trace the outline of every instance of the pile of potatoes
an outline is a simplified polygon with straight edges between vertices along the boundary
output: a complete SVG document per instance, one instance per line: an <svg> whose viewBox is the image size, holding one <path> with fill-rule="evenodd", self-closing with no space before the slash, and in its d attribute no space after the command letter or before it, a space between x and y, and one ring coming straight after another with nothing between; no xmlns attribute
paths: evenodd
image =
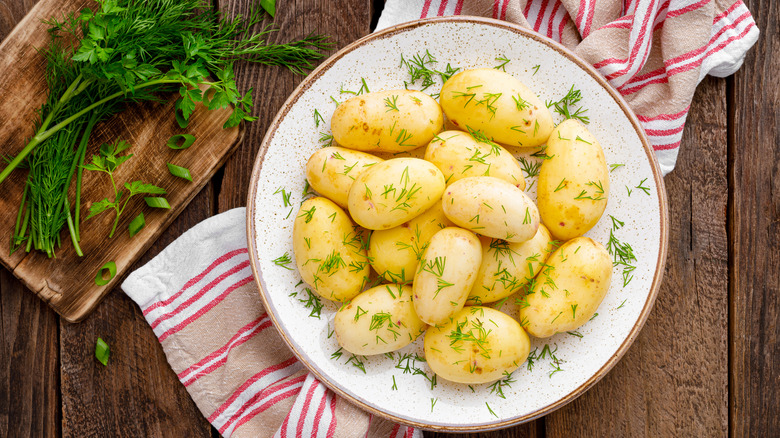
<svg viewBox="0 0 780 438"><path fill-rule="evenodd" d="M531 90L509 74L493 69L474 69L455 74L443 86L439 103L423 92L404 90L383 91L357 96L339 105L332 116L331 129L338 147L325 147L312 154L305 168L310 186L321 195L304 201L295 220L293 240L296 265L303 279L320 297L344 303L335 316L335 331L339 344L349 352L361 355L380 354L400 349L424 333L425 358L434 372L447 380L464 383L486 383L518 368L529 355L529 336L544 337L576 329L591 318L609 289L613 262L602 244L581 236L597 223L606 207L609 190L608 172L602 147L581 123L569 119L555 126L549 110ZM537 184L537 205L524 192L526 185L520 165L507 148L545 146L547 158L541 164ZM521 291L520 313L512 316L484 305ZM382 159L367 152L388 153L406 152L425 146L424 159L405 157ZM455 130L444 130L445 116Z"/></svg>

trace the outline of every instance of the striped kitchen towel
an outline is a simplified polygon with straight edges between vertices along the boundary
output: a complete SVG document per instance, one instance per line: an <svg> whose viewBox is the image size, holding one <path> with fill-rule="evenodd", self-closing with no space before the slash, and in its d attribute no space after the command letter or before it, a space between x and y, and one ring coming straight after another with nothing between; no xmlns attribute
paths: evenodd
<svg viewBox="0 0 780 438"><path fill-rule="evenodd" d="M741 0L388 0L378 23L378 29L421 18L452 15L472 15L490 17L518 23L565 45L594 66L622 95L636 114L655 150L664 175L674 168L688 111L696 86L707 74L722 77L732 74L740 67L747 51L757 40L759 32L750 13Z"/></svg>
<svg viewBox="0 0 780 438"><path fill-rule="evenodd" d="M420 438L423 434L419 430L395 424L362 411L334 394L305 369L287 348L264 310L253 278L247 249L244 208L238 208L205 220L185 233L144 266L132 273L121 287L139 306L162 345L170 365L205 417L225 437L355 437Z"/></svg>

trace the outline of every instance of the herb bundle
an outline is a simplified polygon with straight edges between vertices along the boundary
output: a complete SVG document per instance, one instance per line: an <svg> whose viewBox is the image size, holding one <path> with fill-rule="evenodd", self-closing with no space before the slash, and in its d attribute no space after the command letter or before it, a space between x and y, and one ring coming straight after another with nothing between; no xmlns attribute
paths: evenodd
<svg viewBox="0 0 780 438"><path fill-rule="evenodd" d="M205 0L98 0L100 8L95 11L88 9L46 21L53 41L40 52L47 59L46 75L49 92L47 100L38 111L39 117L35 124L35 133L20 153L8 160L8 164L0 173L1 184L15 168L25 167L29 170L10 249L40 250L52 257L60 241L60 232L67 222L73 244L78 248L82 168L89 139L96 124L111 115L121 111L131 102L162 100L162 93L178 92L179 97L175 104L177 122L184 129L198 102L211 109L235 107L224 127L236 126L242 121L252 121L252 89L243 95L237 89L233 69L234 62L240 60L285 67L298 74L312 67L312 61L322 57L321 51L330 45L323 36L311 36L286 44L269 44L264 40L273 29L266 27L255 33L251 31L263 18L263 10L257 7L246 17L226 18ZM75 176L76 184L75 211L71 211L68 193Z"/></svg>

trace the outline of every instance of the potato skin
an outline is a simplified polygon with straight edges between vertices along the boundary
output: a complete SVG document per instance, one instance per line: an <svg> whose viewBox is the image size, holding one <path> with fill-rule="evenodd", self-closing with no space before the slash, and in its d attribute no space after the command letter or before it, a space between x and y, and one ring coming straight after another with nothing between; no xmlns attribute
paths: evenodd
<svg viewBox="0 0 780 438"><path fill-rule="evenodd" d="M425 356L428 364L437 375L452 382L471 384L487 383L502 378L505 372L510 373L517 369L527 358L530 350L530 339L521 326L512 318L500 311L487 307L464 307L449 321L441 326L429 328L424 339ZM453 340L465 337L475 340Z"/></svg>
<svg viewBox="0 0 780 438"><path fill-rule="evenodd" d="M339 309L334 318L334 328L338 344L353 354L366 355L381 354L397 350L411 343L424 332L427 326L422 322L414 311L411 286L403 286L395 284L375 286L367 290L356 297L348 304Z"/></svg>
<svg viewBox="0 0 780 438"><path fill-rule="evenodd" d="M326 147L316 151L309 159L306 166L306 177L312 187L315 191L331 200L344 209L348 208L348 196L352 183L360 174L371 166L384 160L373 155L340 147Z"/></svg>
<svg viewBox="0 0 780 438"><path fill-rule="evenodd" d="M610 187L609 174L603 150L598 142L580 122L571 119L563 122L555 128L548 142L546 153L553 158L541 162L537 186L537 202L542 221L556 239L565 241L581 235L591 229L600 219L607 205Z"/></svg>
<svg viewBox="0 0 780 438"><path fill-rule="evenodd" d="M357 177L350 190L348 201L350 215L360 225L371 230L383 230L392 228L412 219L430 208L435 202L439 201L445 188L444 178L440 170L425 160L414 158L395 158L374 165Z"/></svg>
<svg viewBox="0 0 780 438"><path fill-rule="evenodd" d="M370 93L354 97L338 105L331 119L331 131L336 142L343 147L364 151L391 152L410 151L428 144L434 136L443 129L443 113L438 103L425 93L411 90L390 90Z"/></svg>
<svg viewBox="0 0 780 438"><path fill-rule="evenodd" d="M433 206L420 215L394 228L372 232L368 250L369 259L374 270L387 281L391 283L404 283L413 281L418 263L432 236L441 229L454 225L443 213L441 202L436 202Z"/></svg>
<svg viewBox="0 0 780 438"><path fill-rule="evenodd" d="M414 308L421 320L431 325L441 324L462 309L473 284L481 262L482 252L480 241L472 232L457 227L448 227L437 232L431 237L428 248L424 252L415 275L413 284Z"/></svg>
<svg viewBox="0 0 780 438"><path fill-rule="evenodd" d="M550 267L546 268L539 274L534 289L525 297L526 305L522 305L519 314L520 323L532 336L544 338L560 333L575 330L590 320L608 291L612 275L612 259L603 245L586 237L577 237L565 243L552 253L546 262Z"/></svg>
<svg viewBox="0 0 780 438"><path fill-rule="evenodd" d="M318 294L324 298L336 301L349 301L360 293L369 276L370 268L360 234L347 214L336 204L324 197L314 197L303 202L294 223L293 236L293 248L297 267L304 281Z"/></svg>
<svg viewBox="0 0 780 438"><path fill-rule="evenodd" d="M521 190L510 183L494 177L470 177L459 180L447 187L442 198L442 203L445 215L458 226L488 237L506 240L510 242L521 242L531 239L536 233L540 222L538 209L531 199Z"/></svg>
<svg viewBox="0 0 780 438"><path fill-rule="evenodd" d="M494 143L478 142L470 134L459 131L445 131L436 136L426 148L424 159L431 162L439 168L444 175L447 185L466 177L479 176L491 176L505 180L523 190L526 186L522 170L517 160L504 148Z"/></svg>
<svg viewBox="0 0 780 438"><path fill-rule="evenodd" d="M494 141L510 146L521 147L533 147L541 145L547 140L554 126L552 116L547 108L537 96L526 86L510 74L489 68L462 71L453 76L443 85L440 95L441 106L448 119L460 129L481 131Z"/></svg>
<svg viewBox="0 0 780 438"><path fill-rule="evenodd" d="M540 267L547 259L553 249L553 242L550 234L544 225L540 225L534 237L528 241L516 243L512 243L498 239L491 239L484 236L480 238L483 250L482 262L476 280L468 297L467 304L474 304L478 305L498 301L511 295L517 291L525 291L529 283L540 271Z"/></svg>

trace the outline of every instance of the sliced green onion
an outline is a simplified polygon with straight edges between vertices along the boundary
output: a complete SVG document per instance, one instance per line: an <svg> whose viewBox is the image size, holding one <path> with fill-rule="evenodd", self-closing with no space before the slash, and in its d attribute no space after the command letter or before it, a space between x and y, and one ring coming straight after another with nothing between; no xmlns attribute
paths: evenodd
<svg viewBox="0 0 780 438"><path fill-rule="evenodd" d="M95 349L95 355L98 361L100 362L105 366L107 366L108 360L110 353L110 349L107 343L98 337Z"/></svg>
<svg viewBox="0 0 780 438"><path fill-rule="evenodd" d="M145 197L144 199L149 207L158 208L169 209L171 208L166 198L160 197Z"/></svg>
<svg viewBox="0 0 780 438"><path fill-rule="evenodd" d="M141 213L133 219L129 225L129 234L131 238L138 233L138 232L145 227L145 219L143 213Z"/></svg>
<svg viewBox="0 0 780 438"><path fill-rule="evenodd" d="M185 179L191 182L192 178L189 169L169 163L166 163L170 173L174 176Z"/></svg>
<svg viewBox="0 0 780 438"><path fill-rule="evenodd" d="M178 150L187 149L195 142L196 138L195 136L188 134L178 134L170 137L167 143L167 146L172 149Z"/></svg>
<svg viewBox="0 0 780 438"><path fill-rule="evenodd" d="M99 286L103 286L107 284L115 277L117 268L115 262L109 261L98 270L95 280L95 284ZM105 280L104 276L105 271L108 271L108 278Z"/></svg>

